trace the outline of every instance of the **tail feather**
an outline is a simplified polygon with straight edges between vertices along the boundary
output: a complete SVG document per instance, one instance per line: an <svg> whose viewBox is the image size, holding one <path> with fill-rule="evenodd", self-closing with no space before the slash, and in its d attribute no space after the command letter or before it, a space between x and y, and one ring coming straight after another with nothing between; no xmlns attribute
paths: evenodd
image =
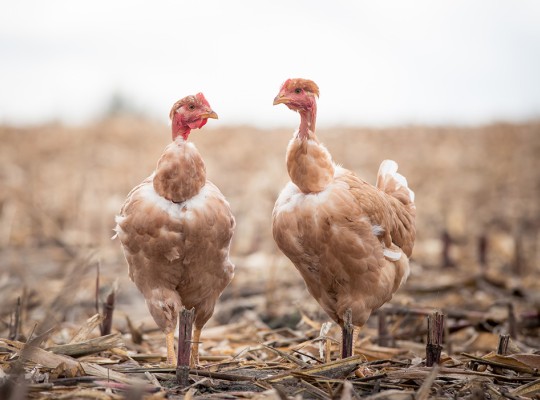
<svg viewBox="0 0 540 400"><path fill-rule="evenodd" d="M394 244L401 249L406 256L410 257L414 243L415 237L415 225L414 221L416 212L414 201L415 196L413 191L409 189L406 178L397 172L398 166L396 162L391 160L384 160L381 164L378 173L376 187L394 200L388 198L389 212L391 221L387 226L389 238L385 243L386 247L385 257L395 263L406 262L407 258L405 257L396 258L391 250ZM403 271L408 271L408 263L407 261Z"/></svg>
<svg viewBox="0 0 540 400"><path fill-rule="evenodd" d="M398 164L392 160L384 160L381 164L378 172L376 185L379 189L396 198L405 204L414 203L415 195L413 191L408 186L407 179L402 175L397 172L398 168Z"/></svg>

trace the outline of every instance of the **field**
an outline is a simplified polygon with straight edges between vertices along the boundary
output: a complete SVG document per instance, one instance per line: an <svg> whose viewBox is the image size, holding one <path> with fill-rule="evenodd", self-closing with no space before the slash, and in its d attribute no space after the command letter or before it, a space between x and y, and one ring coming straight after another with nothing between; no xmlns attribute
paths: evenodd
<svg viewBox="0 0 540 400"><path fill-rule="evenodd" d="M319 345L328 339L333 347L332 359L338 359L339 330L334 326L321 340L318 332L328 319L308 294L296 270L277 249L271 236L271 211L277 195L287 181L284 154L293 129L262 130L245 126L215 128L212 120L203 130L190 135L205 160L208 176L228 198L238 223L231 251L236 267L236 278L226 290L202 336L202 368L191 375L191 386L182 390L175 383L174 372L159 367L165 353L163 333L157 331L142 298L128 278L127 267L117 240L111 241L114 218L130 189L150 174L170 138L168 126L134 117L118 117L75 128L56 124L23 128L0 126L0 398L183 398L360 398L523 398L540 397L540 200L540 121L515 125L502 123L479 127L407 127L376 129L345 127L319 130L318 135L338 163L373 183L381 159L395 159L416 195L418 236L413 255L411 278L383 311L372 316L357 342L357 359L321 367ZM426 316L437 309L447 316L440 368L425 368ZM111 336L99 340L98 318L91 320L112 290L116 290ZM500 338L510 334L510 345L496 354ZM65 349L69 343L79 344L77 353ZM362 378L352 373L361 361Z"/></svg>

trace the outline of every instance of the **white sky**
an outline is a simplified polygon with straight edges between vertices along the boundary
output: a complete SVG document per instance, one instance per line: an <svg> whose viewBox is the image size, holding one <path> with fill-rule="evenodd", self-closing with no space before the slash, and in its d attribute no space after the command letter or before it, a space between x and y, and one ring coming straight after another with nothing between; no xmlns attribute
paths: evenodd
<svg viewBox="0 0 540 400"><path fill-rule="evenodd" d="M186 95L202 91L218 114L222 124L254 124L261 127L295 125L298 117L283 107L272 107L272 101L283 81L291 76L315 79L320 88L319 125L340 124L392 125L406 123L444 123L473 124L499 120L521 120L540 117L540 0L390 0L356 1L351 0L187 1L95 0L88 2L69 0L6 1L0 7L0 123L27 124L59 119L71 123L83 123L101 114L115 92L121 93L149 115L165 121L173 102Z"/></svg>

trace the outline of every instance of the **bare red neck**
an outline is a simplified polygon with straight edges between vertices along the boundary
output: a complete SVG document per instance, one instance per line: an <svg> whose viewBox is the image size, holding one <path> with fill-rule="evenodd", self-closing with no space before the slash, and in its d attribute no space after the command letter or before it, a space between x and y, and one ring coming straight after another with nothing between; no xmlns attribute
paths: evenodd
<svg viewBox="0 0 540 400"><path fill-rule="evenodd" d="M183 127L183 129L174 129L174 125L173 127L172 132L172 138L173 142L178 136L180 136L185 140L187 140L191 130L189 127Z"/></svg>
<svg viewBox="0 0 540 400"><path fill-rule="evenodd" d="M189 135L191 131L190 127L184 124L184 122L181 117L178 113L175 113L175 114L172 121L172 136L173 142L178 136L182 136L183 140L187 140Z"/></svg>
<svg viewBox="0 0 540 400"><path fill-rule="evenodd" d="M298 137L301 139L308 139L309 137L314 135L316 122L317 108L315 99L313 99L310 107L304 110L299 111L301 119L299 128Z"/></svg>

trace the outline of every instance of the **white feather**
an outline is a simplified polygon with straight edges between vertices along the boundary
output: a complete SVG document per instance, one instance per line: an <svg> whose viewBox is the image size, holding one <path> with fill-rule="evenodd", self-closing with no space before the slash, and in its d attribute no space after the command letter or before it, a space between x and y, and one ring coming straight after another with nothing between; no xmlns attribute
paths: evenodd
<svg viewBox="0 0 540 400"><path fill-rule="evenodd" d="M208 182L203 187L198 194L187 200L181 203L175 203L159 195L155 190L152 181L139 187L139 195L149 202L152 203L167 213L171 218L178 219L189 219L193 216L191 210L196 209L204 208L207 200L217 189L214 185Z"/></svg>
<svg viewBox="0 0 540 400"><path fill-rule="evenodd" d="M116 233L111 237L111 241L112 240L116 239L119 235L119 234L123 233L123 231L120 225L125 218L126 217L120 216L122 215L117 215L116 217L115 215L115 220L116 224L117 224L113 230Z"/></svg>
<svg viewBox="0 0 540 400"><path fill-rule="evenodd" d="M400 250L399 252L391 250L387 248L384 248L383 251L384 256L391 261L397 261L401 258L402 254Z"/></svg>
<svg viewBox="0 0 540 400"><path fill-rule="evenodd" d="M393 176L393 175L397 173L398 168L398 164L394 161L392 160L385 160L380 164L379 171L379 175L381 176L388 175L388 174Z"/></svg>
<svg viewBox="0 0 540 400"><path fill-rule="evenodd" d="M408 191L411 202L414 202L415 196L414 192L408 187L408 183L406 178L402 175L397 172L398 168L398 164L392 160L384 160L380 165L378 175L384 178L387 175L389 175L398 182L399 186L396 188L398 189L401 187L405 187Z"/></svg>
<svg viewBox="0 0 540 400"><path fill-rule="evenodd" d="M293 212L297 207L304 206L309 207L312 203L323 204L327 201L330 194L336 187L349 188L348 183L341 181L334 181L322 191L317 193L303 193L294 183L289 182L281 192L276 202L275 209L278 213L285 212ZM342 168L338 167L336 173L341 173Z"/></svg>
<svg viewBox="0 0 540 400"><path fill-rule="evenodd" d="M372 232L375 236L379 236L383 234L385 230L384 229L382 226L378 225L372 225Z"/></svg>

